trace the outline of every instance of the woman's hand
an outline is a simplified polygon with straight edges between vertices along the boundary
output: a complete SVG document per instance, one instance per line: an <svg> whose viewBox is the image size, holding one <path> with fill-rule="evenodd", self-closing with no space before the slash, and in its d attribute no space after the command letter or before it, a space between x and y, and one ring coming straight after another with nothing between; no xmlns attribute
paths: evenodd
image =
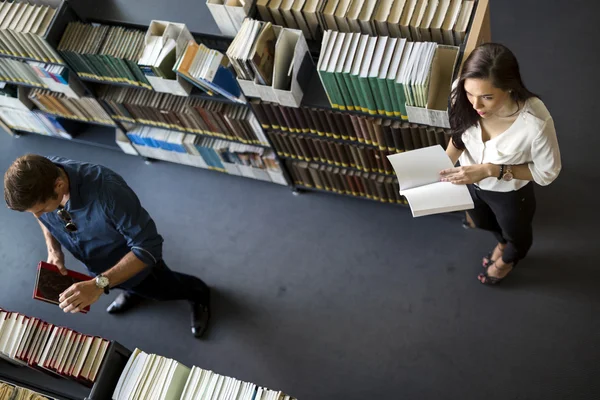
<svg viewBox="0 0 600 400"><path fill-rule="evenodd" d="M495 166L491 164L480 164L476 165L473 165L457 167L444 170L440 172L441 182L449 182L455 184L469 184L476 183L488 177L494 176L493 171Z"/></svg>

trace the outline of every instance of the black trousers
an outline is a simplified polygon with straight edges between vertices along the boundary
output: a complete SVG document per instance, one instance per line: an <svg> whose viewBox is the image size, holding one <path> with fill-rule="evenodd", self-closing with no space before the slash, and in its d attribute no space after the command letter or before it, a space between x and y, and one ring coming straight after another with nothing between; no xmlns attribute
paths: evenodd
<svg viewBox="0 0 600 400"><path fill-rule="evenodd" d="M170 270L162 260L152 267L152 272L140 283L132 287L119 287L129 292L149 299L161 301L178 300L186 300L199 303L206 306L210 306L210 290L206 283L196 277Z"/></svg>
<svg viewBox="0 0 600 400"><path fill-rule="evenodd" d="M534 192L534 186L532 181L519 190L508 192L499 192L483 190L474 185L467 185L476 207L468 212L474 223L480 229L491 231L499 242L506 245L502 258L505 263L516 263L526 256L533 243L532 223L536 208L536 202Z"/></svg>

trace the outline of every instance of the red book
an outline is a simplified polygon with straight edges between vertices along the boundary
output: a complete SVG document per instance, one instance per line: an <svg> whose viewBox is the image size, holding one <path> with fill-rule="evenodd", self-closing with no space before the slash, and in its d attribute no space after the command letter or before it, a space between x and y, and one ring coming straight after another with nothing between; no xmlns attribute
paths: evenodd
<svg viewBox="0 0 600 400"><path fill-rule="evenodd" d="M67 270L67 275L62 275L56 266L42 261L38 265L36 281L33 294L33 298L39 300L58 305L59 303L59 296L72 285L79 282L92 279L91 277L71 270ZM90 308L89 305L80 312L87 313Z"/></svg>

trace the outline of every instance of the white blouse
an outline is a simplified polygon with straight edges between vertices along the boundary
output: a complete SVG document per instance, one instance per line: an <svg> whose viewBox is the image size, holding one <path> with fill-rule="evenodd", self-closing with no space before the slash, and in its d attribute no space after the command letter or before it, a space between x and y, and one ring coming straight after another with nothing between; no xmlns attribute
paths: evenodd
<svg viewBox="0 0 600 400"><path fill-rule="evenodd" d="M562 168L559 148L555 129L552 117L544 104L540 99L533 97L528 99L514 122L506 131L484 143L482 139L482 133L479 124L473 126L465 131L462 136L465 148L459 159L462 166L490 163L498 165L511 165L528 164L535 182L544 186L549 184L556 179ZM514 179L508 182L491 177L484 179L476 184L483 190L505 192L517 190L526 185L530 181Z"/></svg>

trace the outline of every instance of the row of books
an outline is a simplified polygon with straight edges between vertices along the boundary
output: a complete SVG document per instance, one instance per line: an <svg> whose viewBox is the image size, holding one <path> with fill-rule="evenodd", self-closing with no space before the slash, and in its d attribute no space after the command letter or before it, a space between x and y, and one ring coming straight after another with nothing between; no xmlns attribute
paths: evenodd
<svg viewBox="0 0 600 400"><path fill-rule="evenodd" d="M204 137L157 128L142 126L138 126L127 131L127 135L139 153L144 156L193 166L272 182L284 185L287 184L273 150L224 140Z"/></svg>
<svg viewBox="0 0 600 400"><path fill-rule="evenodd" d="M22 62L10 59L0 58L0 81L42 88L47 88L50 90L66 94L67 96L78 98L84 94L84 88L78 80L69 80L69 69L64 66L33 61Z"/></svg>
<svg viewBox="0 0 600 400"><path fill-rule="evenodd" d="M325 31L322 48L317 69L331 105L335 109L365 112L374 115L396 116L408 119L407 106L427 107L432 62L438 45L431 42L408 42L404 39L400 39L383 36L375 37L353 33L340 33L333 31Z"/></svg>
<svg viewBox="0 0 600 400"><path fill-rule="evenodd" d="M344 113L335 111L305 107L285 107L277 104L253 101L250 104L264 129L318 136L324 138L348 140L357 144L364 144L393 152L407 151L438 144L445 148L450 137L448 129L437 128L386 119Z"/></svg>
<svg viewBox="0 0 600 400"><path fill-rule="evenodd" d="M276 36L272 24L250 19L246 19L238 33L227 50L227 54L238 77L245 80L252 81L256 79L257 83L262 85L271 86L273 81L273 75L275 52Z"/></svg>
<svg viewBox="0 0 600 400"><path fill-rule="evenodd" d="M0 3L0 53L11 56L20 57L25 57L45 62L63 63L56 52L43 38L47 33L56 12L57 10L48 5L31 4L26 2L14 2L4 1Z"/></svg>
<svg viewBox="0 0 600 400"><path fill-rule="evenodd" d="M307 38L319 40L325 30L362 33L372 35L400 37L413 41L434 41L440 44L459 45L463 42L474 7L474 1L452 0L257 0L257 9L262 20L271 22L275 24L301 30Z"/></svg>
<svg viewBox="0 0 600 400"><path fill-rule="evenodd" d="M342 168L321 165L304 161L290 161L287 164L295 184L301 186L334 192L335 193L370 199L387 203L407 204L406 199L399 194L399 186L397 178L355 171Z"/></svg>
<svg viewBox="0 0 600 400"><path fill-rule="evenodd" d="M0 400L51 400L51 399L31 390L25 388L0 381Z"/></svg>
<svg viewBox="0 0 600 400"><path fill-rule="evenodd" d="M110 109L114 118L124 122L145 124L170 129L180 130L192 133L205 134L221 138L239 141L246 144L269 145L266 137L258 121L252 112L247 107L206 100L195 97L176 96L165 93L159 93L141 89L104 86L99 91L99 98L103 100Z"/></svg>
<svg viewBox="0 0 600 400"><path fill-rule="evenodd" d="M25 63L32 68L37 75L40 81L50 90L56 92L63 93L69 97L79 98L85 95L85 90L81 82L77 78L72 79L69 68L65 66L53 64L49 64L32 61L28 61Z"/></svg>
<svg viewBox="0 0 600 400"><path fill-rule="evenodd" d="M275 102L288 106L299 107L301 102L314 68L314 64L308 49L308 45L302 32L297 30L275 26L268 22L257 21L252 19L245 19L241 28L229 47L227 53L237 74L237 80L244 94L249 97L257 97L265 101Z"/></svg>
<svg viewBox="0 0 600 400"><path fill-rule="evenodd" d="M137 63L141 56L145 47L144 42L145 33L143 31L115 26L85 24L80 22L71 22L67 26L58 46L59 52L79 76L109 82L124 83L152 89Z"/></svg>
<svg viewBox="0 0 600 400"><path fill-rule="evenodd" d="M61 93L57 93L41 89L34 89L29 94L29 98L39 109L51 114L57 115L66 118L89 122L91 121L105 124L114 125L114 122L96 99L92 97L71 98Z"/></svg>
<svg viewBox="0 0 600 400"><path fill-rule="evenodd" d="M18 84L24 84L30 86L42 88L46 88L47 86L38 76L35 70L28 64L15 60L4 58L0 58L0 81Z"/></svg>
<svg viewBox="0 0 600 400"><path fill-rule="evenodd" d="M384 151L371 147L352 145L347 145L337 142L308 137L299 136L294 134L280 133L271 132L269 135L278 154L284 157L302 161L306 161L322 163L338 167L357 169L364 172L370 172L391 175L393 175L394 171L386 156L394 153L384 150Z"/></svg>
<svg viewBox="0 0 600 400"><path fill-rule="evenodd" d="M195 366L190 368L175 360L154 354L148 354L136 348L132 354L120 377L112 396L113 400L139 400L151 398L151 394L161 393L160 399L192 400L197 399L226 400L234 399L239 400L294 400L296 399L284 393L215 373Z"/></svg>
<svg viewBox="0 0 600 400"><path fill-rule="evenodd" d="M17 365L28 366L63 377L79 381L87 385L94 383L109 346L109 341L99 337L82 334L69 328L57 326L34 317L29 317L19 313L7 311L0 308L0 357Z"/></svg>
<svg viewBox="0 0 600 400"><path fill-rule="evenodd" d="M246 103L233 73L229 68L229 59L220 52L209 48L203 44L198 44L193 40L189 40L185 50L173 67L173 71L182 76L188 80L197 87L210 94L217 93L232 101L240 103Z"/></svg>
<svg viewBox="0 0 600 400"><path fill-rule="evenodd" d="M65 130L65 129L57 119L38 110L33 110L33 111L4 107L0 107L0 119L11 129L40 134L50 136L54 136L64 138L71 139L72 135Z"/></svg>

